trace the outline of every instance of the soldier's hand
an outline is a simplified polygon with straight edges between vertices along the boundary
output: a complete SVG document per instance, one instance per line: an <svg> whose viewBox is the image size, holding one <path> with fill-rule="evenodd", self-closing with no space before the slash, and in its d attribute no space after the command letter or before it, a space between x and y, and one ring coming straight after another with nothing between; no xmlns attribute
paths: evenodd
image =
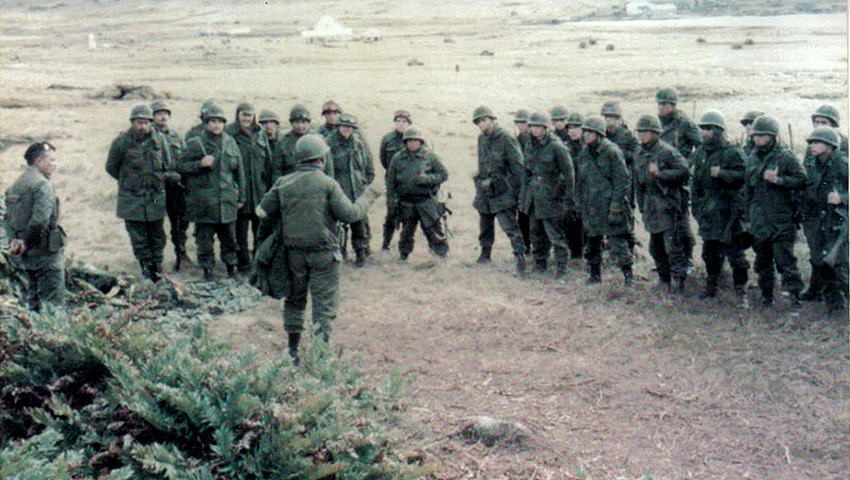
<svg viewBox="0 0 850 480"><path fill-rule="evenodd" d="M841 203L841 199L840 194L836 191L834 190L828 194L827 198L827 202L832 205L838 205Z"/></svg>
<svg viewBox="0 0 850 480"><path fill-rule="evenodd" d="M23 255L27 249L24 241L20 239L12 239L10 246L10 254L17 257Z"/></svg>
<svg viewBox="0 0 850 480"><path fill-rule="evenodd" d="M648 168L649 173L653 176L658 176L659 172L659 168L656 162L653 162L649 163Z"/></svg>
<svg viewBox="0 0 850 480"><path fill-rule="evenodd" d="M720 166L712 166L710 169L710 176L713 177L718 177L720 173Z"/></svg>
<svg viewBox="0 0 850 480"><path fill-rule="evenodd" d="M420 185L427 184L431 183L431 180L428 175L424 173L421 173L415 177L414 180L415 183Z"/></svg>
<svg viewBox="0 0 850 480"><path fill-rule="evenodd" d="M368 188L373 194L377 198L386 193L385 185L381 182L373 182Z"/></svg>
<svg viewBox="0 0 850 480"><path fill-rule="evenodd" d="M778 168L774 168L773 170L765 170L765 171L763 175L764 180L770 183L774 183L774 184L778 182Z"/></svg>
<svg viewBox="0 0 850 480"><path fill-rule="evenodd" d="M211 155L205 155L201 160L201 167L208 168L212 168L215 163L215 157Z"/></svg>

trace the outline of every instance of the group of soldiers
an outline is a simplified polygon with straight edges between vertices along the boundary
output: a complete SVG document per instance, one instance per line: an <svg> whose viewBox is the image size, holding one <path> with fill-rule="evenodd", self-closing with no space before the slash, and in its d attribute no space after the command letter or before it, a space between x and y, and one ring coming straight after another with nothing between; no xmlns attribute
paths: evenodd
<svg viewBox="0 0 850 480"><path fill-rule="evenodd" d="M703 242L702 255L708 275L702 297L716 297L724 260L730 263L735 294L745 303L749 268L744 251L752 246L764 306L773 305L776 269L793 301L826 299L831 309L843 309L847 290L847 139L838 132L839 113L825 105L812 114L813 127L803 163L780 141L778 121L762 112L749 112L740 121L748 131L745 142L737 143L728 138L724 114L708 110L696 124L677 108L677 90L663 87L656 95L658 115L642 115L631 132L616 101L604 102L599 115L583 116L559 106L548 112L516 111L514 134L501 127L491 108L475 108L471 120L480 129L474 207L480 215L480 263L490 263L497 221L510 241L519 275L526 275L526 255L532 256L535 272L546 272L553 251L556 278L565 277L569 259L586 259L590 284L602 281L602 253L606 248L628 286L633 281L635 208L650 236L649 248L661 285L673 292L684 292L696 240L690 226L690 215L695 216ZM369 258L371 232L365 213L382 191L376 180L372 154L359 130L357 119L331 100L322 105L323 125L315 131L309 110L298 104L289 111L290 132L282 133L280 117L268 109L257 112L251 103L239 103L232 123L214 100L202 104L199 123L181 137L169 126L172 111L163 100L131 109L130 128L112 141L105 170L118 181L117 214L123 220L143 275L155 282L163 275L164 217L169 216L176 271L191 263L185 251L188 225L194 223L198 263L206 280L215 280L214 238L218 236L221 259L230 278L249 273L257 248L275 232L286 257L286 301L283 315L293 357L297 355L308 289L313 295L313 319L326 339L338 307L339 263L348 252L348 236L358 267ZM445 258L449 249L444 221L448 211L439 194L449 172L406 110L393 111L393 129L381 139L379 160L385 171L387 206L381 249L389 250L396 227L400 225L399 258L405 261L413 250L416 227L420 225L432 253ZM58 224L58 201L49 180L57 159L54 146L44 142L32 144L25 155L29 168L5 195L9 213L5 222L12 254L20 258L31 281L31 305L61 301L55 287L61 283L61 253L64 236ZM813 276L805 293L793 249L798 226L802 225L809 245Z"/></svg>

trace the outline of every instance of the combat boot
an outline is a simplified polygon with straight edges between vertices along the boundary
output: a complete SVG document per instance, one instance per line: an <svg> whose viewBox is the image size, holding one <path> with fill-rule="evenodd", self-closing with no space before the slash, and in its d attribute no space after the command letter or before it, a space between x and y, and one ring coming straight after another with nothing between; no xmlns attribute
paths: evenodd
<svg viewBox="0 0 850 480"><path fill-rule="evenodd" d="M236 279L238 277L236 265L229 265L229 263L226 267L228 277L232 279Z"/></svg>
<svg viewBox="0 0 850 480"><path fill-rule="evenodd" d="M492 247L481 247L481 252L477 260L477 264L485 264L491 262L491 255Z"/></svg>
<svg viewBox="0 0 850 480"><path fill-rule="evenodd" d="M238 272L241 274L246 275L250 273L251 269L251 263L244 263L238 265Z"/></svg>
<svg viewBox="0 0 850 480"><path fill-rule="evenodd" d="M153 283L157 283L160 279L160 273L161 267L155 263L151 263L149 267L148 277Z"/></svg>
<svg viewBox="0 0 850 480"><path fill-rule="evenodd" d="M801 308L802 304L800 298L800 292L790 292L791 298L791 305L789 305L793 308Z"/></svg>
<svg viewBox="0 0 850 480"><path fill-rule="evenodd" d="M288 352L295 366L298 366L300 362L300 359L298 351L301 335L301 333L295 332L288 332Z"/></svg>
<svg viewBox="0 0 850 480"><path fill-rule="evenodd" d="M632 285L633 283L633 274L632 267L630 266L625 266L621 268L623 274L624 280L624 285L628 287Z"/></svg>
<svg viewBox="0 0 850 480"><path fill-rule="evenodd" d="M215 276L211 267L207 267L203 268L203 277L205 281L210 282L215 281Z"/></svg>
<svg viewBox="0 0 850 480"><path fill-rule="evenodd" d="M700 295L700 299L706 299L715 298L717 293L719 281L719 275L708 275L706 281L706 285L704 291Z"/></svg>
<svg viewBox="0 0 850 480"><path fill-rule="evenodd" d="M367 250L365 249L357 249L355 252L356 256L355 263L354 262L355 267L360 268L364 266L366 258L368 257Z"/></svg>
<svg viewBox="0 0 850 480"><path fill-rule="evenodd" d="M765 308L772 308L774 303L774 298L772 289L762 289L762 306Z"/></svg>
<svg viewBox="0 0 850 480"><path fill-rule="evenodd" d="M180 252L176 257L174 267L174 271L177 272L184 266L192 267L193 263L189 256L184 252Z"/></svg>
<svg viewBox="0 0 850 480"><path fill-rule="evenodd" d="M524 254L520 254L515 256L517 272L520 276L524 276L526 272L526 259Z"/></svg>
<svg viewBox="0 0 850 480"><path fill-rule="evenodd" d="M686 290L686 277L681 277L676 279L676 292L679 294L684 295Z"/></svg>
<svg viewBox="0 0 850 480"><path fill-rule="evenodd" d="M567 266L566 262L562 261L558 261L556 265L556 269L555 273L554 278L558 280L562 279L566 276Z"/></svg>
<svg viewBox="0 0 850 480"><path fill-rule="evenodd" d="M542 273L546 272L547 268L547 260L543 259L544 260L536 260L535 265L535 269L533 270L537 273Z"/></svg>
<svg viewBox="0 0 850 480"><path fill-rule="evenodd" d="M601 283L601 265L590 265L590 276L587 283L590 284L597 284Z"/></svg>

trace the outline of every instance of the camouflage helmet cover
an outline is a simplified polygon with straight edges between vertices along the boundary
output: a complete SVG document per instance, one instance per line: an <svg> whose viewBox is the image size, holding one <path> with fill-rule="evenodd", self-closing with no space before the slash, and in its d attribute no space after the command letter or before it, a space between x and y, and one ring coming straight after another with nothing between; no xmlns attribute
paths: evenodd
<svg viewBox="0 0 850 480"><path fill-rule="evenodd" d="M152 112L150 107L146 105L138 105L132 108L130 116L130 120L142 119L153 120Z"/></svg>
<svg viewBox="0 0 850 480"><path fill-rule="evenodd" d="M592 131L602 136L605 136L606 128L606 122L601 116L597 115L591 115L587 117L582 125L582 130Z"/></svg>

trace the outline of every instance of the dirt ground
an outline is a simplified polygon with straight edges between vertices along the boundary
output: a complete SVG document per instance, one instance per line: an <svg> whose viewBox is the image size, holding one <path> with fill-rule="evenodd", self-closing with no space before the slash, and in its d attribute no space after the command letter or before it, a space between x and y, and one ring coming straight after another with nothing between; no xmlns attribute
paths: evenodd
<svg viewBox="0 0 850 480"><path fill-rule="evenodd" d="M119 271L137 272L122 222L115 217L116 184L103 169L110 141L127 126L130 108L141 101L93 99L97 92L116 83L145 85L170 94L174 126L182 132L195 123L200 102L213 97L231 111L244 98L284 116L296 101L308 105L318 124L320 105L331 97L359 118L373 151L391 126L393 109L408 108L450 171L452 250L448 262L433 261L420 235L409 264L398 264L395 254L378 253L365 269L343 268L342 306L333 336L345 355L379 383L395 372L405 380L402 448L435 466L434 478L530 479L611 478L700 479L834 479L850 477L850 379L847 318L829 318L821 305L792 311L784 298L773 311L733 309L729 282L716 302L696 300L705 274L697 253L697 271L684 298L658 292L641 224L637 285L626 291L617 272L606 270L604 284L587 287L582 264L574 263L564 284L546 276L514 277L506 238L498 232L493 265L477 266L477 215L472 208L476 129L469 120L476 105L490 105L508 128L516 108L548 109L559 103L583 113L596 112L606 99L620 99L628 123L655 111L654 90L676 85L685 96L679 107L694 118L711 107L725 112L732 137L742 135L737 119L750 109L767 110L781 122L784 140L801 153L813 110L827 102L847 113L847 19L844 13L774 17L730 17L627 21L559 22L614 2L559 4L538 0L458 6L446 1L191 2L171 0L152 2L0 2L0 139L49 138L59 147L62 164L54 180L64 208L62 222L70 236L69 255ZM269 356L280 355L285 345L278 303L269 301L239 315L223 317L212 326L219 335ZM532 431L525 441L492 447L468 443L456 433L478 414L519 421ZM306 43L299 35L326 13L359 33L377 27L383 36L378 42ZM5 190L22 169L23 143L0 152L0 189ZM369 214L377 252L385 204L381 199ZM797 248L807 277L807 253L801 234ZM592 37L597 43L581 50L579 43ZM99 46L89 49L89 33Z"/></svg>

